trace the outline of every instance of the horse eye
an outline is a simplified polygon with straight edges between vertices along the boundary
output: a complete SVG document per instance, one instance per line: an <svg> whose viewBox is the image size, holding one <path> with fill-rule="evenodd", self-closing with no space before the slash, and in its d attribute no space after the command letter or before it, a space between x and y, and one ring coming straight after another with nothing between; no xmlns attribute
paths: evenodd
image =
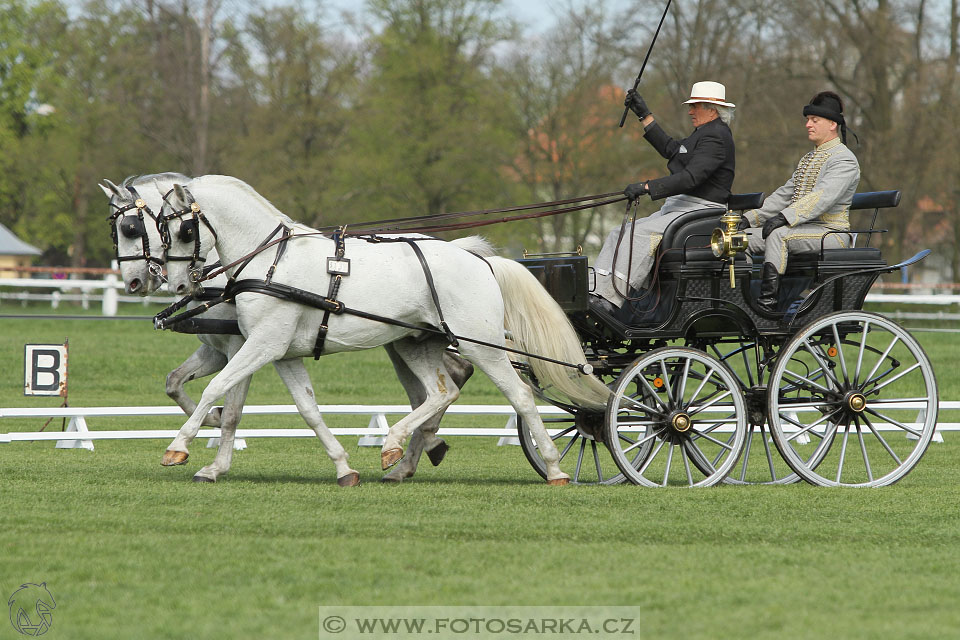
<svg viewBox="0 0 960 640"><path fill-rule="evenodd" d="M146 233L143 221L138 216L124 216L120 222L120 231L125 238L134 239L140 238L146 235Z"/></svg>
<svg viewBox="0 0 960 640"><path fill-rule="evenodd" d="M195 240L196 222L192 220L188 220L181 224L178 233L178 239L183 242L191 242Z"/></svg>

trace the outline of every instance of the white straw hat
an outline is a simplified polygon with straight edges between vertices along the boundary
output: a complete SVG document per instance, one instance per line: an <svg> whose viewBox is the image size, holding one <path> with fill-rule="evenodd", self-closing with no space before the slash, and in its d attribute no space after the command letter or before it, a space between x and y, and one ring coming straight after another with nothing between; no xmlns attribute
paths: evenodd
<svg viewBox="0 0 960 640"><path fill-rule="evenodd" d="M692 88L690 98L683 104L704 103L728 107L735 107L735 104L726 101L725 94L725 86L721 83L709 81L702 81L694 84Z"/></svg>

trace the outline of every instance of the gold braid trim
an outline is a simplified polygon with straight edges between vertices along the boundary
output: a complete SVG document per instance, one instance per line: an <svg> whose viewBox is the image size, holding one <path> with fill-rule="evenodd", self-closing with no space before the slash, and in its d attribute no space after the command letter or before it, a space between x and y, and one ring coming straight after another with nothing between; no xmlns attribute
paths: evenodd
<svg viewBox="0 0 960 640"><path fill-rule="evenodd" d="M788 249L787 245L790 240L816 239L824 237L825 233L789 233L782 236L781 241L781 252L780 263L778 267L778 271L781 275L785 272L788 258ZM841 248L847 248L840 234L832 234L836 236Z"/></svg>
<svg viewBox="0 0 960 640"><path fill-rule="evenodd" d="M662 238L662 234L651 234L650 239L649 256L654 256L661 242Z"/></svg>

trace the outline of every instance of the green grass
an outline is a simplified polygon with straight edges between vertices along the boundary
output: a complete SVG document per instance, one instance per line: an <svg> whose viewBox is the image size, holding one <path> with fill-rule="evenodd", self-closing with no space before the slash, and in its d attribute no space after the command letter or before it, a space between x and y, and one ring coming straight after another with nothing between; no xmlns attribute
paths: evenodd
<svg viewBox="0 0 960 640"><path fill-rule="evenodd" d="M647 490L632 486L551 488L540 482L517 447L496 447L490 439L459 438L441 467L423 466L415 479L400 486L379 485L379 452L342 438L365 484L355 489L337 489L332 466L315 441L253 439L248 450L236 453L231 473L215 485L194 485L189 477L215 453L197 442L186 467L162 468L159 462L165 441L98 441L95 451L54 449L51 443L19 443L0 446L0 599L25 582L47 582L57 601L50 638L317 638L319 605L621 605L633 607L638 638L954 638L960 625L960 529L958 473L959 437L947 432L945 444L934 444L916 470L898 485L876 490L825 490L807 486L720 487L708 490ZM195 348L196 338L152 331L148 322L50 320L0 320L0 406L57 406L58 400L22 397L23 343L70 341L71 405L164 404L163 376ZM400 403L405 398L381 350L307 361L321 403ZM960 336L918 334L938 370L942 399L960 399L952 363L957 362ZM275 373L264 371L254 381L250 402L290 402ZM461 403L503 403L491 385L477 378L468 383ZM154 419L95 422L93 428L151 428L172 426ZM0 423L1 430L39 428L34 421ZM20 637L0 616L0 639ZM267 425L299 425L299 419L262 418ZM346 424L341 417L330 416L331 427Z"/></svg>

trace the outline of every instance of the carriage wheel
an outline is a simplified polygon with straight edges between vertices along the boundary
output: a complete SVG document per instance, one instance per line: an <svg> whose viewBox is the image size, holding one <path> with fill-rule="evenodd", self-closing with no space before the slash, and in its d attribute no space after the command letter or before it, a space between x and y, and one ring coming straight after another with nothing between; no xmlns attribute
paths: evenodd
<svg viewBox="0 0 960 640"><path fill-rule="evenodd" d="M711 486L721 482L734 467L745 445L747 430L747 407L737 379L723 363L704 352L684 347L668 347L650 351L625 369L614 386L606 414L606 438L614 459L623 474L633 483L652 487L665 486Z"/></svg>
<svg viewBox="0 0 960 640"><path fill-rule="evenodd" d="M569 475L574 484L618 484L623 482L625 478L611 458L610 454L603 442L604 417L603 413L578 412L570 416L558 417L544 417L543 422L559 452L561 469ZM546 467L536 443L522 419L518 414L517 425L521 447L527 459L540 476L546 479Z"/></svg>
<svg viewBox="0 0 960 640"><path fill-rule="evenodd" d="M738 380L746 399L749 427L743 454L724 482L728 484L744 485L753 484L791 484L800 481L800 477L785 462L773 444L766 422L767 418L767 398L766 387L762 383L764 373L757 365L757 344L755 340L746 339L736 342L711 342L705 349L726 365ZM735 434L731 433L728 437L732 439Z"/></svg>
<svg viewBox="0 0 960 640"><path fill-rule="evenodd" d="M885 486L900 480L919 462L934 434L938 409L937 386L932 366L918 342L902 327L878 314L863 312L839 312L824 317L803 328L782 348L770 379L769 407L771 434L783 458L805 480L818 486ZM805 436L811 443L799 444Z"/></svg>

